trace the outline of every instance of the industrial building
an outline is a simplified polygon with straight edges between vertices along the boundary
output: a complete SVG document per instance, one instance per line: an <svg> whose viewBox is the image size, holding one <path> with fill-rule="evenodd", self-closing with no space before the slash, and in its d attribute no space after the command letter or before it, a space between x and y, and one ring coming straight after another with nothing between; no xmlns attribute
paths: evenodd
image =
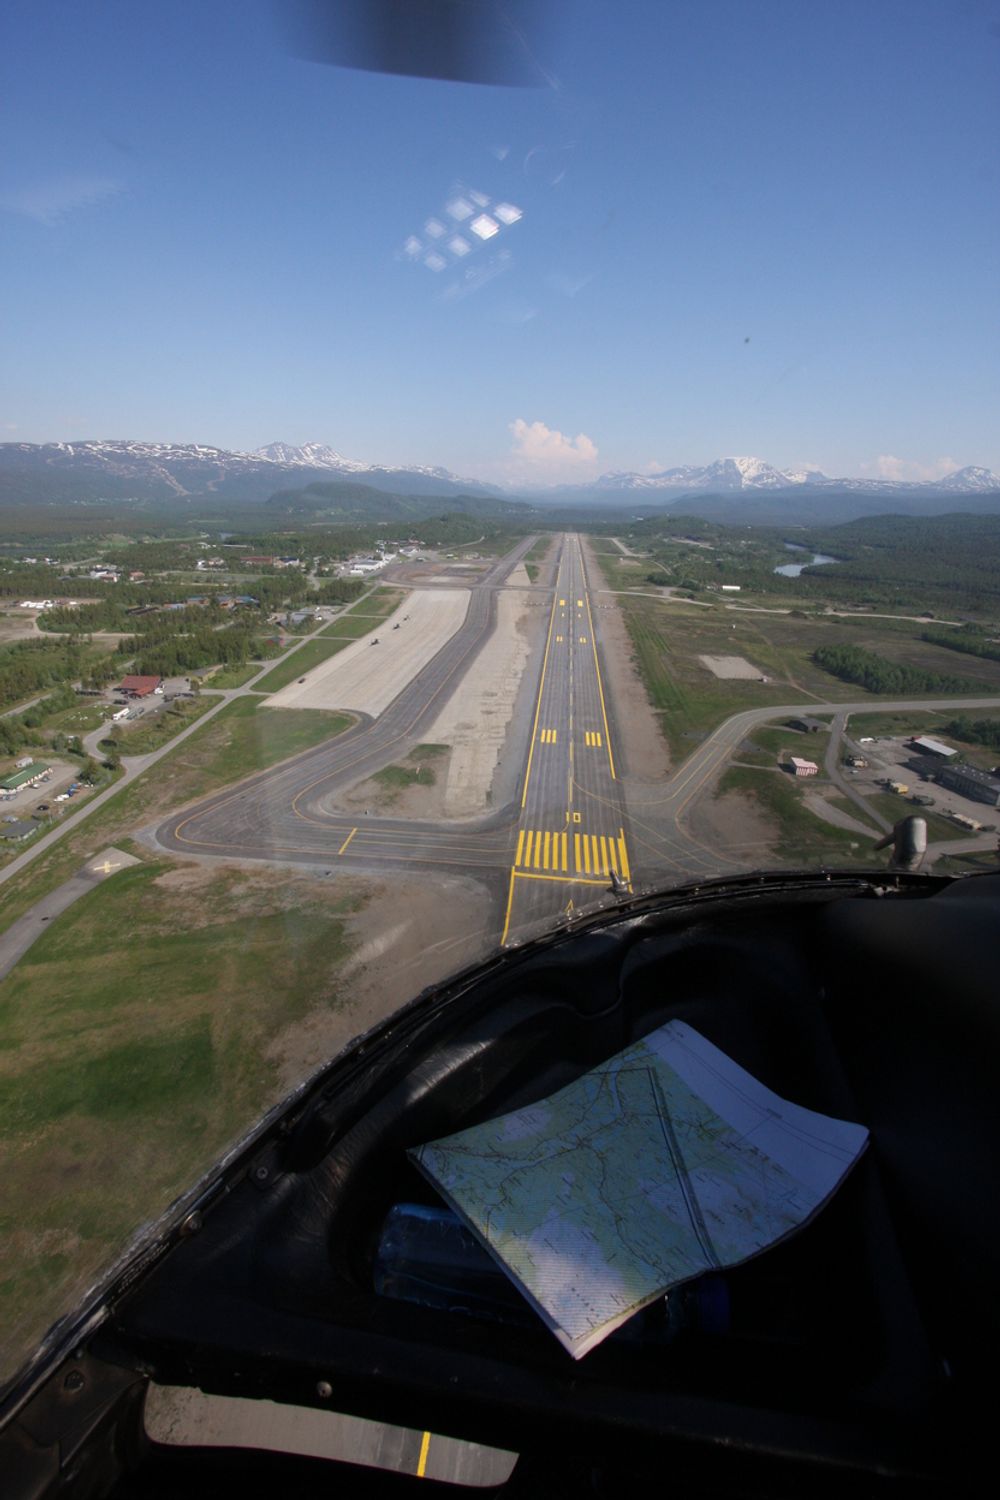
<svg viewBox="0 0 1000 1500"><path fill-rule="evenodd" d="M815 733L828 728L827 724L820 720L806 716L789 718L785 726L805 733Z"/></svg>
<svg viewBox="0 0 1000 1500"><path fill-rule="evenodd" d="M0 792L12 794L27 787L33 786L49 776L50 770L49 766L36 763L32 763L15 771L0 782Z"/></svg>
<svg viewBox="0 0 1000 1500"><path fill-rule="evenodd" d="M162 693L162 677L150 675L125 675L118 690L129 697L143 698L155 693Z"/></svg>
<svg viewBox="0 0 1000 1500"><path fill-rule="evenodd" d="M949 759L957 754L955 749L933 738L924 736L918 737L914 736L909 742L909 747L921 754L932 756L941 759Z"/></svg>
<svg viewBox="0 0 1000 1500"><path fill-rule="evenodd" d="M807 777L817 775L819 769L817 763L797 756L792 756L788 763L795 777Z"/></svg>
<svg viewBox="0 0 1000 1500"><path fill-rule="evenodd" d="M1000 806L1000 778L974 767L963 765L944 765L936 772L936 779L939 784L973 800L994 807Z"/></svg>
<svg viewBox="0 0 1000 1500"><path fill-rule="evenodd" d="M37 831L40 825L36 822L25 820L18 820L0 825L0 837L6 841L19 842L29 837Z"/></svg>

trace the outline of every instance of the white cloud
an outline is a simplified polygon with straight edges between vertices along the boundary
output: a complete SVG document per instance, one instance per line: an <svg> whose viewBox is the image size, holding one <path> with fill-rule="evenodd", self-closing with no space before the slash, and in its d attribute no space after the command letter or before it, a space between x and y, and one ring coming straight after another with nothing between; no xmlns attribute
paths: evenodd
<svg viewBox="0 0 1000 1500"><path fill-rule="evenodd" d="M581 432L574 438L548 427L540 420L530 424L519 418L508 425L514 440L514 455L520 461L534 466L579 468L597 463L598 447L589 436Z"/></svg>
<svg viewBox="0 0 1000 1500"><path fill-rule="evenodd" d="M56 225L74 210L94 205L121 192L125 184L115 179L78 175L39 182L15 192L0 196L0 207L50 227Z"/></svg>
<svg viewBox="0 0 1000 1500"><path fill-rule="evenodd" d="M938 480L962 467L960 461L950 456L943 456L936 460L928 463L904 459L891 454L881 454L875 461L861 464L862 471L886 480L901 481L911 481Z"/></svg>

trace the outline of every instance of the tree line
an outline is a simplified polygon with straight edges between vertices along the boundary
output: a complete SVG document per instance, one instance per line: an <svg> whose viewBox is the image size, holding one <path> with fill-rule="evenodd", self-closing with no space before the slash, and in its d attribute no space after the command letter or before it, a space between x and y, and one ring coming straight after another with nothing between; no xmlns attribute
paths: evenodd
<svg viewBox="0 0 1000 1500"><path fill-rule="evenodd" d="M888 660L864 648L850 645L818 647L812 654L813 661L825 671L840 679L860 686L869 692L884 695L913 695L936 693L945 694L988 691L983 684L956 676L941 675Z"/></svg>

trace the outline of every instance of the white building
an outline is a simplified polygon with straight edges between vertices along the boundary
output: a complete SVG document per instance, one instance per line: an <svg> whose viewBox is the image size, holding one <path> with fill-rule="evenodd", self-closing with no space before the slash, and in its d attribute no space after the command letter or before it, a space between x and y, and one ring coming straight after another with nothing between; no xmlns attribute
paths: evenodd
<svg viewBox="0 0 1000 1500"><path fill-rule="evenodd" d="M797 756L792 756L789 763L792 769L793 775L797 777L807 777L817 775L819 769L817 763L811 761Z"/></svg>

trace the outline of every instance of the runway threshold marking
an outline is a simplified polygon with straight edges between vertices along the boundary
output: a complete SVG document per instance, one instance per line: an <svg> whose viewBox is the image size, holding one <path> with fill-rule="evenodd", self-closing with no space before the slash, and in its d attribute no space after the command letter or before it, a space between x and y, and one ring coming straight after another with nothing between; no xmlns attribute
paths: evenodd
<svg viewBox="0 0 1000 1500"><path fill-rule="evenodd" d="M353 827L338 851L338 855L343 854L357 832L357 827Z"/></svg>
<svg viewBox="0 0 1000 1500"><path fill-rule="evenodd" d="M564 831L538 830L522 830L519 833L514 865L514 869L519 872L524 869L568 872L568 834Z"/></svg>
<svg viewBox="0 0 1000 1500"><path fill-rule="evenodd" d="M610 876L613 869L625 882L630 881L630 868L624 832L621 828L617 836L573 833L574 868L577 875L599 875Z"/></svg>

